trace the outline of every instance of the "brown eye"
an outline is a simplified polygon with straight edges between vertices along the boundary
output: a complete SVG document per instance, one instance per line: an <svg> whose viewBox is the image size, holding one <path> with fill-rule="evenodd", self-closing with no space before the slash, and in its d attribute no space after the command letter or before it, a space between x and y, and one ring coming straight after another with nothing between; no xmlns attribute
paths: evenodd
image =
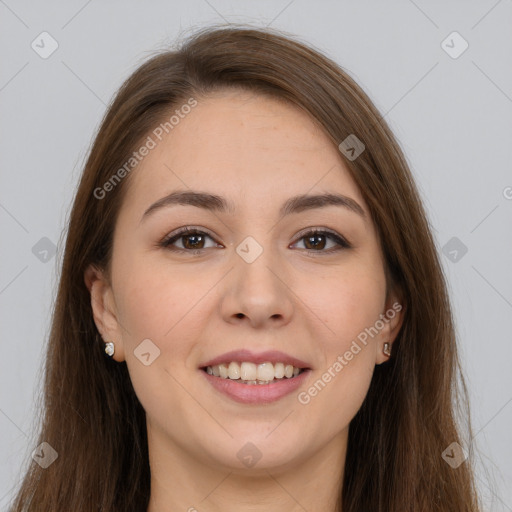
<svg viewBox="0 0 512 512"><path fill-rule="evenodd" d="M304 237L306 249L324 249L326 245L326 236L322 234L313 234L306 237Z"/></svg>
<svg viewBox="0 0 512 512"><path fill-rule="evenodd" d="M325 253L331 253L343 249L349 249L351 246L344 238L333 232L324 230L314 230L304 234L298 241L304 240L305 249L310 252ZM333 244L325 250L329 240L333 241Z"/></svg>
<svg viewBox="0 0 512 512"><path fill-rule="evenodd" d="M182 240L187 241L182 245L187 249L202 249L204 245L204 235L200 234L189 234L187 235L182 235L181 238Z"/></svg>
<svg viewBox="0 0 512 512"><path fill-rule="evenodd" d="M209 247L205 247L206 239L214 240L208 233L196 229L184 228L175 233L165 238L160 244L161 246L173 251L180 252L193 252L208 248ZM176 246L177 242L182 244ZM212 245L217 247L217 244Z"/></svg>

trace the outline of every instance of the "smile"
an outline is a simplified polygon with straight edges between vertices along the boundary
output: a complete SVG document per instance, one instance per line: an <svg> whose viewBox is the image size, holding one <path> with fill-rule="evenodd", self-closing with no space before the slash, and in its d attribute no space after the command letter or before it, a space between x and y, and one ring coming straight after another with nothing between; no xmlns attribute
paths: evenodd
<svg viewBox="0 0 512 512"><path fill-rule="evenodd" d="M233 362L210 366L203 369L210 375L224 379L237 380L241 383L250 385L259 384L268 384L272 382L295 377L305 370L292 365L279 362L274 363L268 362L257 364L250 362L237 362Z"/></svg>

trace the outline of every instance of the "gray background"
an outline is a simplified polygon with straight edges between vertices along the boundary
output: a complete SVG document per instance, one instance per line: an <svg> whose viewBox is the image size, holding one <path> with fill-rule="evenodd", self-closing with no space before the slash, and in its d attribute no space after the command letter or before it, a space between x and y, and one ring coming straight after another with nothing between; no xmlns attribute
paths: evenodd
<svg viewBox="0 0 512 512"><path fill-rule="evenodd" d="M386 117L406 153L426 205L450 287L465 374L469 384L474 432L472 444L477 453L478 482L489 511L512 511L512 420L512 271L512 169L512 0L452 1L400 0L392 1L246 1L208 0L153 2L84 0L37 2L0 0L0 180L1 267L0 272L1 352L0 363L0 508L5 509L24 463L33 451L34 405L40 390L41 365L61 258L62 233L84 159L107 103L125 78L152 53L173 43L180 32L224 21L275 27L295 34L330 55L356 79ZM46 30L59 44L57 51L43 60L30 46ZM458 58L451 58L441 44L455 30L470 44ZM452 52L462 49L460 40L448 39Z"/></svg>

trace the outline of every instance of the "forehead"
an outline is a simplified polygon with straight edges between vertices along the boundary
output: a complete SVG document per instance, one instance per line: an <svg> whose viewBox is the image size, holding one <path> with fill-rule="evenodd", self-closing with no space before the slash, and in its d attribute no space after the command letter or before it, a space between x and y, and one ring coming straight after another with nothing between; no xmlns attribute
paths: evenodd
<svg viewBox="0 0 512 512"><path fill-rule="evenodd" d="M310 116L298 108L272 98L245 91L219 91L197 100L197 105L164 132L160 140L152 133L155 146L143 159L132 173L126 201L132 205L154 201L176 189L200 189L231 198L235 204L242 203L254 207L274 200L280 204L289 196L308 193L337 192L353 197L366 210L361 194L347 169L337 148Z"/></svg>

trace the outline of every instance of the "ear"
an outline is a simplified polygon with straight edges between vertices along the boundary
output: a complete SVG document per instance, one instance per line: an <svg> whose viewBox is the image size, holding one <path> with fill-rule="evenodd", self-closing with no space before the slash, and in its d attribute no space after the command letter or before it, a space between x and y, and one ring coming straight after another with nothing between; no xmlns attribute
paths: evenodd
<svg viewBox="0 0 512 512"><path fill-rule="evenodd" d="M404 320L406 307L401 298L395 293L390 293L386 300L385 307L381 317L384 324L384 326L380 332L376 346L377 353L376 356L376 364L380 364L389 360L389 356L385 355L383 352L384 343L387 342L390 344L391 353L393 353L393 343L401 329Z"/></svg>
<svg viewBox="0 0 512 512"><path fill-rule="evenodd" d="M104 272L93 265L89 265L84 274L84 279L91 296L91 305L95 324L101 336L105 342L114 341L115 352L112 358L119 362L126 360L125 359L122 334L122 330L117 318L117 311L111 285Z"/></svg>

